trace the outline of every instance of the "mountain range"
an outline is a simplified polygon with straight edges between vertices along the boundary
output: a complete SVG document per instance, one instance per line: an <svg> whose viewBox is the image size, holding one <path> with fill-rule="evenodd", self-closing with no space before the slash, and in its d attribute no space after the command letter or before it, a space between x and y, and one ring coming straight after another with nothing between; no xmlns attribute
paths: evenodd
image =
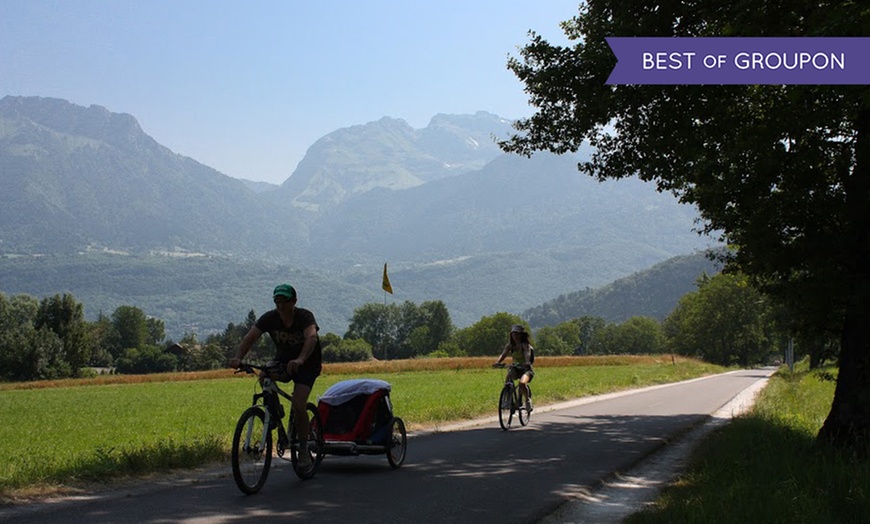
<svg viewBox="0 0 870 524"><path fill-rule="evenodd" d="M435 115L425 129L414 129L401 119L387 118L334 131L313 143L293 173L279 187L234 179L163 146L143 132L133 115L113 113L100 106L81 107L63 100L33 97L0 98L0 207L0 291L8 293L72 292L89 307L106 311L123 304L155 303L146 313L167 319L167 331L209 331L242 320L252 306L269 307L261 298L277 280L303 277L318 284L308 290L325 328L342 334L355 307L381 299L380 275L387 261L396 301L444 300L457 326L467 325L497 311L520 313L571 292L604 285L675 256L693 253L716 243L695 233L696 210L634 178L600 183L576 171L582 156L537 154L529 158L503 154L494 140L512 133L511 121L483 111L472 115ZM170 274L193 257L210 259L199 271L211 270L246 287L222 281L221 293L232 293L232 308L214 312L214 305L189 299L205 292L187 280L162 289L162 300L145 291L101 290L98 279L83 278L97 255L103 272L130 266L133 257ZM62 265L71 282L48 290L33 260L36 255ZM272 279L261 284L237 276L252 267L251 273Z"/></svg>

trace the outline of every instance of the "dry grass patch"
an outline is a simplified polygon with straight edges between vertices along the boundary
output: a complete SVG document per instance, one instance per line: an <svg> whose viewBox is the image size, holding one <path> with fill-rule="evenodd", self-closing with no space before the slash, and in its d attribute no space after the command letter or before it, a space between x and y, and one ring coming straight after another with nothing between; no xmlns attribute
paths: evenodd
<svg viewBox="0 0 870 524"><path fill-rule="evenodd" d="M222 379L236 377L247 377L247 374L236 374L231 368L205 371L161 373L138 375L102 375L94 377L10 383L0 383L0 391L60 388L69 387L187 381ZM402 360L372 361L347 363L324 363L323 375L343 375L402 372L476 369L488 368L494 361L496 357L478 357L424 358ZM684 357L667 355L608 355L606 356L538 356L535 360L535 368L587 366L622 366L698 362Z"/></svg>

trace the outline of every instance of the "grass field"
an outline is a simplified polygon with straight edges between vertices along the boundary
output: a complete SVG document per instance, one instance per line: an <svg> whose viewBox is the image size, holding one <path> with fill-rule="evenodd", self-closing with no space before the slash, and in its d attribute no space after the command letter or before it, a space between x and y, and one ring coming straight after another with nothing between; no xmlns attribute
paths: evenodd
<svg viewBox="0 0 870 524"><path fill-rule="evenodd" d="M837 373L834 368L811 372L803 362L793 374L784 368L774 376L760 395L752 411L717 431L696 450L688 470L675 485L665 490L653 508L630 517L625 521L630 524L701 523L733 524L751 522L778 523L870 523L870 448L862 453L833 450L817 445L815 438L831 407L835 384L831 377Z"/></svg>
<svg viewBox="0 0 870 524"><path fill-rule="evenodd" d="M9 384L0 384L0 455L3 461L0 470L0 503L33 491L73 485L85 481L103 481L120 476L191 467L215 460L226 460L231 434L239 415L249 405L257 384L255 378L225 370L215 372L134 376L104 376L91 379ZM392 398L396 414L402 417L410 432L452 421L493 415L505 371L490 369L492 358L435 359L328 365L314 387L312 401L338 380L363 377L384 379L392 384ZM724 369L701 362L667 357L539 357L536 361L537 375L533 383L536 404L540 405L605 392L677 381L722 371Z"/></svg>

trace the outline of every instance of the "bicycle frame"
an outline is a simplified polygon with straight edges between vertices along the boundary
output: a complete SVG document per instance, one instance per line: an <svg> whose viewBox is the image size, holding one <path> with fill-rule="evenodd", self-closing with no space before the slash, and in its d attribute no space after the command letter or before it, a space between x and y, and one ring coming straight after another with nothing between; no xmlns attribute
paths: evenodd
<svg viewBox="0 0 870 524"><path fill-rule="evenodd" d="M292 397L284 391L269 377L264 377L261 382L262 388L260 392L253 395L252 406L261 406L265 411L264 427L269 428L277 427L279 439L277 452L279 456L283 456L285 449L289 444L288 433L281 421L284 410L279 397L284 397L291 404L290 415L287 428L292 428L295 421L295 414L292 409ZM253 428L253 424L249 422L245 442L246 446L250 444ZM260 440L260 445L264 447L268 431L264 431ZM273 418L278 418L273 425ZM262 398L262 404L257 402Z"/></svg>
<svg viewBox="0 0 870 524"><path fill-rule="evenodd" d="M514 414L516 413L522 426L526 426L529 421L531 412L520 402L520 385L516 384L520 377L518 375L510 380L506 377L501 391L499 397L499 403L498 410L500 427L504 430L510 429ZM531 387L526 383L527 393L531 399ZM518 369L517 365L513 364L510 369ZM492 367L503 368L503 365L496 365ZM510 406L506 406L507 402L508 397Z"/></svg>
<svg viewBox="0 0 870 524"><path fill-rule="evenodd" d="M312 477L318 468L323 456L322 428L316 406L308 402L306 407L311 416L308 435L301 436L296 433L296 415L292 407L292 396L281 389L270 376L262 376L258 380L261 390L253 395L252 405L243 412L238 422L233 436L232 463L234 480L244 493L251 494L262 488L268 475L272 459L272 432L277 429L278 437L275 453L282 458L288 448L291 453L290 458L294 471L300 479L305 480ZM280 400L282 396L291 403L287 429L283 426L284 408ZM254 374L258 371L269 371L262 367L249 364L242 364L238 371ZM304 449L311 461L311 465L304 468L299 467L299 458ZM304 439L306 445L299 445L299 439Z"/></svg>

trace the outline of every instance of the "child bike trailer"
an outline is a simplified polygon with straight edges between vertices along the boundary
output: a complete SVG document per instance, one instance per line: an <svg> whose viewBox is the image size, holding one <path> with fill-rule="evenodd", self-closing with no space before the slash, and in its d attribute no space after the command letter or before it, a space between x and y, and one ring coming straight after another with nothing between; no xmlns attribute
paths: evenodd
<svg viewBox="0 0 870 524"><path fill-rule="evenodd" d="M340 381L327 389L318 401L318 409L323 429L324 453L336 455L371 455L386 454L390 466L395 469L401 466L405 458L407 446L407 438L405 426L401 418L394 416L390 398L391 384L382 380L362 378Z"/></svg>

